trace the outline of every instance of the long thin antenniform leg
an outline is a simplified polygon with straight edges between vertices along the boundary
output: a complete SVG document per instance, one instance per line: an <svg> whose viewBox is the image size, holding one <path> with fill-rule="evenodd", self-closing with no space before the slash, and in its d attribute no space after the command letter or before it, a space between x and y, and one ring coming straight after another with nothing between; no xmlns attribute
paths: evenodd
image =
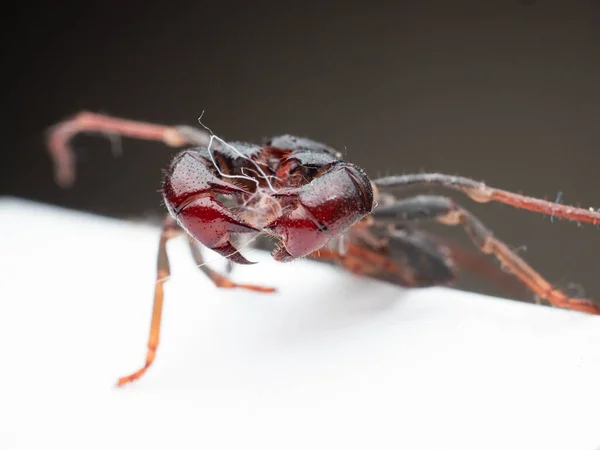
<svg viewBox="0 0 600 450"><path fill-rule="evenodd" d="M383 191L412 186L425 185L441 187L461 191L477 202L483 203L494 201L506 204L518 208L568 219L600 225L600 210L586 209L560 204L518 194L504 190L489 187L485 183L462 177L433 173L422 173L385 177L374 180L374 184Z"/></svg>
<svg viewBox="0 0 600 450"><path fill-rule="evenodd" d="M268 293L275 292L276 288L247 284L242 284L234 282L228 277L216 271L208 266L204 261L198 243L190 237L189 240L190 249L193 257L199 269L207 275L218 288L239 288L254 291Z"/></svg>
<svg viewBox="0 0 600 450"><path fill-rule="evenodd" d="M157 348L159 343L160 329L164 295L164 284L168 279L170 275L170 266L167 251L167 242L181 233L174 220L171 216L167 216L163 222L159 245L157 260L157 270L153 309L148 344L148 348L145 365L140 369L130 375L123 377L118 380L117 385L121 386L138 379L146 372L155 359Z"/></svg>
<svg viewBox="0 0 600 450"><path fill-rule="evenodd" d="M522 259L502 242L494 237L491 231L484 226L475 216L454 203L451 199L443 197L423 195L401 200L393 204L376 208L373 218L380 223L399 223L420 220L433 220L448 225L462 225L472 240L482 252L493 255L511 272L540 297L557 307L582 311L593 314L600 314L600 308L589 300L585 299L569 298L560 290L556 289Z"/></svg>
<svg viewBox="0 0 600 450"><path fill-rule="evenodd" d="M55 167L55 177L58 184L63 187L70 187L75 180L74 157L72 150L67 143L76 134L84 132L95 132L147 140L160 141L171 147L179 147L187 144L194 145L208 145L210 138L208 134L201 130L186 126L169 126L117 118L83 111L69 119L59 123L50 129L48 137L48 145Z"/></svg>

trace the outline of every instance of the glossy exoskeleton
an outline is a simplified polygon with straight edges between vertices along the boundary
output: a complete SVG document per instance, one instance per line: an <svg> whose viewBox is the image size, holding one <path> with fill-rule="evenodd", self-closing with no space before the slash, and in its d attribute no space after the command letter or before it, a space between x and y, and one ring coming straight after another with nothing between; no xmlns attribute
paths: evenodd
<svg viewBox="0 0 600 450"><path fill-rule="evenodd" d="M341 160L322 145L313 141L284 136L263 147L240 142L233 142L215 149L203 147L186 150L176 156L165 177L163 195L170 214L187 233L203 245L239 264L249 264L246 259L234 246L230 238L232 234L264 232L274 237L281 243L273 253L274 260L287 261L313 253L344 234L346 230L373 210L373 193L371 183L364 171L355 165Z"/></svg>
<svg viewBox="0 0 600 450"><path fill-rule="evenodd" d="M175 156L164 178L163 195L169 213L163 223L159 245L153 313L146 362L140 370L118 380L120 386L141 377L154 361L159 339L164 283L169 278L169 265L166 246L168 240L183 233L188 235L192 254L198 266L218 287L246 289L272 293L273 288L235 283L227 275L211 269L202 259L201 246L209 248L236 264L251 264L235 246L242 237L259 233L272 237L276 243L272 255L275 260L285 262L304 257L332 262L354 273L386 280L407 287L421 287L450 284L456 277L457 269L462 266L491 279L507 276L499 270L495 272L459 249L418 228L417 222L431 220L445 225L461 225L481 252L493 255L507 271L537 296L555 306L599 315L600 309L588 299L571 298L552 286L520 257L492 234L481 221L449 198L435 195L399 196L405 188L419 186L439 187L461 191L477 202L500 202L519 208L583 222L600 223L600 212L554 203L490 187L481 182L461 177L432 173L411 174L370 180L361 168L343 160L338 152L324 144L308 139L286 135L270 139L262 145L225 141L200 129L184 126L170 127L83 112L55 126L50 132L48 143L55 165L56 180L63 187L71 186L75 176L73 154L68 145L69 139L78 132L97 132L161 141L170 146L190 146Z"/></svg>

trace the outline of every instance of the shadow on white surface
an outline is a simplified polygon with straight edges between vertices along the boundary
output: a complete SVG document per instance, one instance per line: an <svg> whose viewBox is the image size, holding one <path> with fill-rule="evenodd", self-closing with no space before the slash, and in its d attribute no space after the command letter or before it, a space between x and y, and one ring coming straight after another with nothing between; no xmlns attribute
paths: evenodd
<svg viewBox="0 0 600 450"><path fill-rule="evenodd" d="M278 287L274 295L215 289L193 264L183 239L171 242L172 278L167 284L163 330L156 363L142 380L121 390L114 387L116 378L138 368L143 362L150 318L158 230L152 227L97 217L14 199L0 199L0 266L3 294L0 304L0 449L75 448L314 448L600 449L600 317L445 289L404 290L384 283L355 277L328 266L306 261L278 265L262 252L250 253L261 263L235 270L234 279Z"/></svg>

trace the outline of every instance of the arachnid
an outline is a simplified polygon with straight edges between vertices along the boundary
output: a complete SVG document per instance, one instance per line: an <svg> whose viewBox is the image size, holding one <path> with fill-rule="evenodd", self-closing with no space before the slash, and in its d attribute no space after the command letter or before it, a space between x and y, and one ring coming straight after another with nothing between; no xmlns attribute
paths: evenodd
<svg viewBox="0 0 600 450"><path fill-rule="evenodd" d="M190 146L176 155L167 171L163 184L163 196L168 212L163 224L159 243L155 295L146 362L140 370L118 380L120 386L142 377L154 360L159 340L164 284L169 275L169 263L166 248L167 240L183 233L188 235L192 254L200 269L219 287L271 292L272 288L237 283L203 263L200 247L205 246L238 264L251 264L235 246L239 238L260 232L271 236L276 243L272 255L275 260L285 262L304 257L333 262L354 273L382 279L408 287L421 287L450 284L455 278L461 254L416 226L417 222L430 220L463 227L479 250L496 258L502 266L534 293L554 306L599 315L600 309L589 300L569 297L549 283L514 252L492 234L481 221L449 198L433 195L401 196L406 188L432 186L460 191L477 202L500 202L518 208L583 222L600 223L600 213L550 202L490 187L481 182L461 177L432 173L411 174L370 180L361 168L343 160L337 151L319 142L287 135L273 138L261 145L238 142L227 142L203 130L186 126L164 126L83 112L51 128L47 143L54 161L56 181L65 188L74 182L74 158L67 141L78 132L97 132L160 141L172 147Z"/></svg>

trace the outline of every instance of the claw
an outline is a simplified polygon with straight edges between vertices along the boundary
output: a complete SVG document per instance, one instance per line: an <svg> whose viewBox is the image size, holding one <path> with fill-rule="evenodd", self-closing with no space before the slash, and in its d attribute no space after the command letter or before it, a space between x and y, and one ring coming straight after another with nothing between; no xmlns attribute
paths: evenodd
<svg viewBox="0 0 600 450"><path fill-rule="evenodd" d="M250 265L257 263L248 260L240 253L238 249L234 247L230 241L228 241L222 245L217 247L213 247L212 250L218 253L232 261L239 264Z"/></svg>
<svg viewBox="0 0 600 450"><path fill-rule="evenodd" d="M186 203L177 214L178 221L189 234L202 244L235 262L242 264L251 264L233 245L230 240L231 233L251 233L260 231L236 217L218 201L211 197L197 197Z"/></svg>
<svg viewBox="0 0 600 450"><path fill-rule="evenodd" d="M208 248L213 250L234 262L241 264L253 264L241 255L231 242L230 237L232 233L248 233L260 231L237 217L221 203L214 198L215 193L234 195L251 195L248 191L238 186L220 179L215 173L215 169L212 162L205 157L206 149L201 148L183 151L179 154L171 165L164 182L163 195L168 209L186 231L199 242Z"/></svg>

